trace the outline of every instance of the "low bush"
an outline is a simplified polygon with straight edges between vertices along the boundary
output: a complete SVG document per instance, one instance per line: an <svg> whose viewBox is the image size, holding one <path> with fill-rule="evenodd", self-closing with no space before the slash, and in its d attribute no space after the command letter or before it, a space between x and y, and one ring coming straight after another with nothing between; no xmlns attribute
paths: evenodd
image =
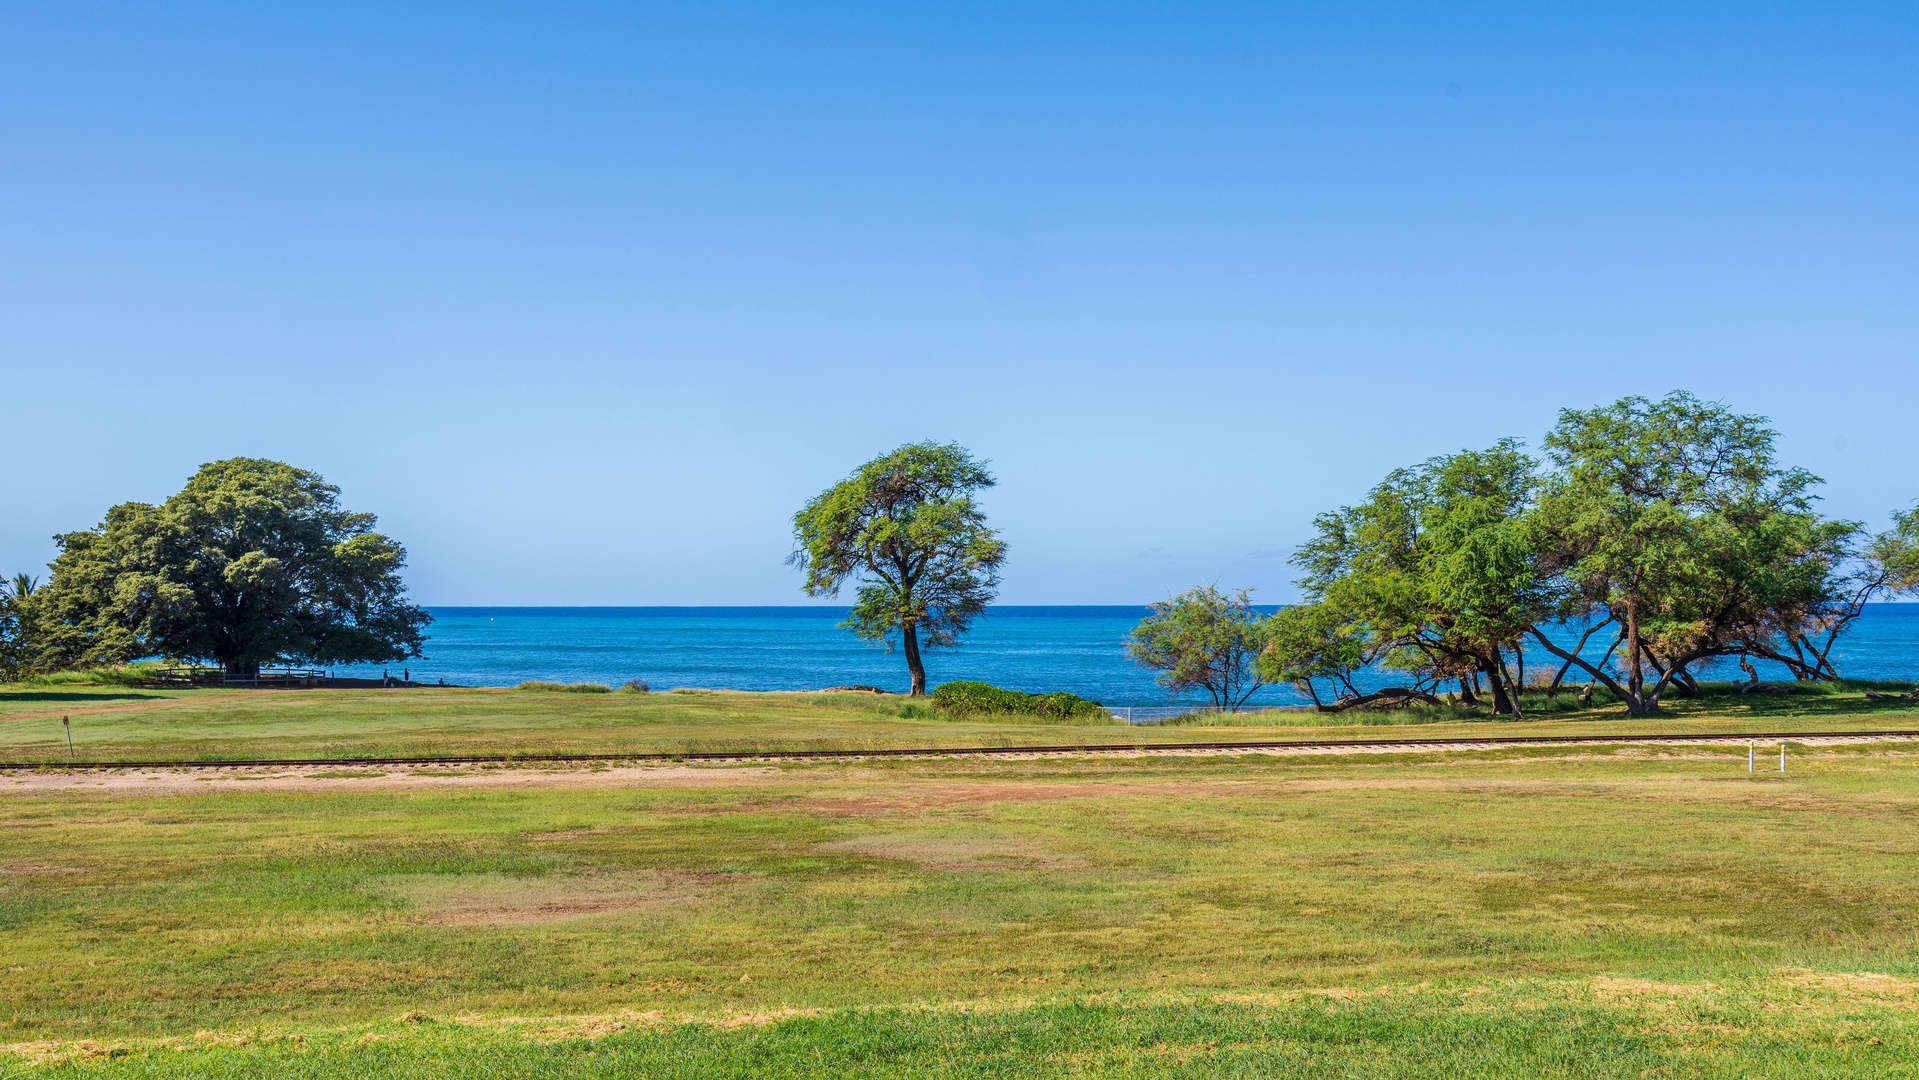
<svg viewBox="0 0 1919 1080"><path fill-rule="evenodd" d="M578 693L600 694L613 692L612 688L600 683L563 683L547 681L526 681L517 685L514 689L528 691Z"/></svg>
<svg viewBox="0 0 1919 1080"><path fill-rule="evenodd" d="M0 682L11 682L23 685L35 685L136 686L153 678L164 665L153 662L141 662L125 665L69 669L49 672L17 673L10 679L0 679Z"/></svg>
<svg viewBox="0 0 1919 1080"><path fill-rule="evenodd" d="M953 715L996 713L1034 716L1063 721L1107 718L1108 714L1099 704L1069 693L1030 694L999 688L983 682L961 681L943 684L932 693L934 705Z"/></svg>

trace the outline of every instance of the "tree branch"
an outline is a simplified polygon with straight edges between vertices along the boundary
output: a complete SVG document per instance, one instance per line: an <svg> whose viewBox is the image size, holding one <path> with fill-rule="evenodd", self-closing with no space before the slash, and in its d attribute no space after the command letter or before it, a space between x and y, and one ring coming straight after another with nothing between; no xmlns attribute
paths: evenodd
<svg viewBox="0 0 1919 1080"><path fill-rule="evenodd" d="M1595 666L1572 653L1566 651L1550 641L1538 627L1528 627L1529 632L1550 652L1563 659L1576 664L1588 673L1594 681L1599 682L1622 700L1632 701L1633 699L1616 680ZM1617 648L1617 641L1612 648ZM1613 650L1609 649L1608 657Z"/></svg>

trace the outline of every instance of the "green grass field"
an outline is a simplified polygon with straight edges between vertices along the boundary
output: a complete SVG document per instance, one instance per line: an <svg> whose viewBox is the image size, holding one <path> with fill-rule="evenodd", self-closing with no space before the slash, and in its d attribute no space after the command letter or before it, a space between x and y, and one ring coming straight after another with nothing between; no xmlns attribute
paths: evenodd
<svg viewBox="0 0 1919 1080"><path fill-rule="evenodd" d="M484 754L665 752L1088 743L1128 744L1173 741L1392 737L1390 727L1418 726L1420 737L1539 734L1615 734L1684 731L1802 731L1919 727L1919 705L1869 702L1863 687L1815 688L1788 697L1715 694L1698 701L1675 701L1662 717L1629 719L1618 705L1581 710L1570 693L1552 701L1530 694L1534 719L1495 722L1471 710L1449 709L1327 714L1304 710L1257 714L1230 721L1157 726L1045 724L1023 717L955 720L903 699L862 694L760 694L707 692L580 694L488 689L418 689L317 691L157 690L72 683L0 686L0 761L65 762L68 748L61 718L69 716L75 752L80 759L190 760Z"/></svg>
<svg viewBox="0 0 1919 1080"><path fill-rule="evenodd" d="M1884 743L1794 751L1790 772L1746 774L1743 748L1601 747L1349 756L1227 756L608 768L331 768L207 775L37 771L0 777L0 1072L118 1076L1720 1076L1919 1075L1919 746ZM39 752L48 691L104 747L226 756L223 746L397 746L694 743L1093 738L1108 731L901 718L896 703L765 695L544 695L503 692L182 693L123 699L104 687L23 688L3 699L11 753ZM1749 703L1709 701L1667 725L1910 726L1909 711L1878 713L1839 694ZM1601 713L1496 728L1623 730L1631 724ZM1151 735L1245 737L1246 729L1175 727Z"/></svg>

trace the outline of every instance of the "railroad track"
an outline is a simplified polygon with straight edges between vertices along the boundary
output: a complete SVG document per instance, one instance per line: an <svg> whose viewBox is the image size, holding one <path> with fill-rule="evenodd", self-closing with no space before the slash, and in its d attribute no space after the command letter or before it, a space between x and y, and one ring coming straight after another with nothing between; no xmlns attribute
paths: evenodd
<svg viewBox="0 0 1919 1080"><path fill-rule="evenodd" d="M986 747L940 747L875 749L527 754L188 760L54 760L31 762L0 762L0 772L58 769L158 770L487 765L547 765L630 763L837 761L907 758L995 757L1051 757L1109 754L1172 754L1290 752L1405 752L1518 748L1532 746L1616 745L1627 744L1692 745L1795 742L1807 745L1831 745L1873 741L1919 739L1919 729L1858 731L1469 737L1422 739L1209 741L1177 743L1153 742Z"/></svg>

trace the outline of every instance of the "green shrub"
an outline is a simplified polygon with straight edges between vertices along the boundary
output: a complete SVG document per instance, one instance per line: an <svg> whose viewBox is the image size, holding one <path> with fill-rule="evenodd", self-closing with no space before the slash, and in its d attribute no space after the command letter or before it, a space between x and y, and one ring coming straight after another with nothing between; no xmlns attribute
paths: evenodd
<svg viewBox="0 0 1919 1080"><path fill-rule="evenodd" d="M1043 695L1027 695L1035 704L1034 712L1038 715L1063 719L1082 718L1108 715L1104 709L1097 703L1067 692L1051 692Z"/></svg>
<svg viewBox="0 0 1919 1080"><path fill-rule="evenodd" d="M155 677L163 665L155 662L140 662L135 664L69 669L56 671L22 674L17 681L31 685L81 685L92 686L111 685L132 686Z"/></svg>
<svg viewBox="0 0 1919 1080"><path fill-rule="evenodd" d="M601 694L613 692L611 687L597 683L578 683L570 684L547 681L527 681L517 685L514 689L529 691Z"/></svg>
<svg viewBox="0 0 1919 1080"><path fill-rule="evenodd" d="M1026 695L998 688L983 682L971 681L948 682L936 688L931 696L935 704L949 712L962 713L1026 711L1022 706Z"/></svg>
<svg viewBox="0 0 1919 1080"><path fill-rule="evenodd" d="M978 681L960 681L940 685L932 695L934 704L949 713L956 715L999 713L1036 716L1056 720L1104 719L1108 714L1099 704L1070 693L1029 694L1003 689Z"/></svg>

